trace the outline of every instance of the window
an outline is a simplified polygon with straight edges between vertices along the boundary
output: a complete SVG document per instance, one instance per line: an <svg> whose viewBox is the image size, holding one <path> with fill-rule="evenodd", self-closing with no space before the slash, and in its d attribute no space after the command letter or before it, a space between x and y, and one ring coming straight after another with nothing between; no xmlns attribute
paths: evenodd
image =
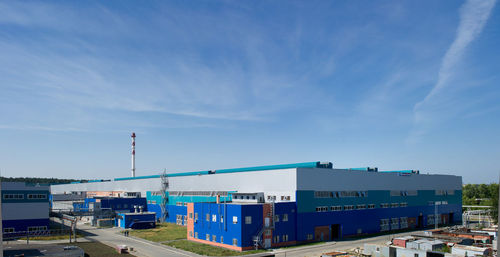
<svg viewBox="0 0 500 257"><path fill-rule="evenodd" d="M388 231L390 230L389 223L389 219L381 219L380 222L380 230L383 231Z"/></svg>
<svg viewBox="0 0 500 257"><path fill-rule="evenodd" d="M265 233L266 236L270 236L271 234L271 230L269 229L268 228L265 232Z"/></svg>
<svg viewBox="0 0 500 257"><path fill-rule="evenodd" d="M400 228L403 229L408 228L408 218L406 217L401 217L400 220Z"/></svg>
<svg viewBox="0 0 500 257"><path fill-rule="evenodd" d="M4 233L11 233L15 232L15 229L13 228L4 228Z"/></svg>
<svg viewBox="0 0 500 257"><path fill-rule="evenodd" d="M316 207L316 212L321 212L321 207Z"/></svg>
<svg viewBox="0 0 500 257"><path fill-rule="evenodd" d="M419 257L419 255L420 254L416 253L415 252L414 257Z"/></svg>
<svg viewBox="0 0 500 257"><path fill-rule="evenodd" d="M342 206L331 206L330 209L332 211L341 211L342 210Z"/></svg>
<svg viewBox="0 0 500 257"><path fill-rule="evenodd" d="M212 222L217 222L217 215L213 214L212 217Z"/></svg>
<svg viewBox="0 0 500 257"><path fill-rule="evenodd" d="M283 219L282 220L283 222L288 221L288 214L283 214Z"/></svg>
<svg viewBox="0 0 500 257"><path fill-rule="evenodd" d="M279 219L279 215L275 215L274 220L274 222L279 222L280 218Z"/></svg>
<svg viewBox="0 0 500 257"><path fill-rule="evenodd" d="M274 242L277 243L279 243L279 239L280 237L279 236L275 236L274 238Z"/></svg>
<svg viewBox="0 0 500 257"><path fill-rule="evenodd" d="M206 216L206 221L210 221L210 214L207 213Z"/></svg>
<svg viewBox="0 0 500 257"><path fill-rule="evenodd" d="M220 242L223 243L224 243L223 238L223 236L220 237Z"/></svg>
<svg viewBox="0 0 500 257"><path fill-rule="evenodd" d="M46 199L47 197L47 195L45 194L29 194L27 195L28 199Z"/></svg>
<svg viewBox="0 0 500 257"><path fill-rule="evenodd" d="M198 220L198 213L195 213L195 220Z"/></svg>
<svg viewBox="0 0 500 257"><path fill-rule="evenodd" d="M284 235L282 236L283 240L281 241L286 242L288 241L288 235Z"/></svg>
<svg viewBox="0 0 500 257"><path fill-rule="evenodd" d="M374 209L375 208L375 204L368 204L368 209Z"/></svg>
<svg viewBox="0 0 500 257"><path fill-rule="evenodd" d="M327 206L323 206L322 209L323 213L324 212L328 211L328 207Z"/></svg>
<svg viewBox="0 0 500 257"><path fill-rule="evenodd" d="M312 240L313 239L313 235L311 234L307 234L307 240Z"/></svg>
<svg viewBox="0 0 500 257"><path fill-rule="evenodd" d="M128 204L124 204L124 209L128 209Z"/></svg>
<svg viewBox="0 0 500 257"><path fill-rule="evenodd" d="M237 246L238 240L235 238L233 238L233 246Z"/></svg>
<svg viewBox="0 0 500 257"><path fill-rule="evenodd" d="M195 232L195 238L198 238L198 232Z"/></svg>
<svg viewBox="0 0 500 257"><path fill-rule="evenodd" d="M382 208L389 208L389 204L387 203L381 203L380 206Z"/></svg>
<svg viewBox="0 0 500 257"><path fill-rule="evenodd" d="M3 197L3 199L24 199L24 194L4 194Z"/></svg>
<svg viewBox="0 0 500 257"><path fill-rule="evenodd" d="M391 203L391 208L395 208L399 207L399 203Z"/></svg>
<svg viewBox="0 0 500 257"><path fill-rule="evenodd" d="M224 217L222 214L220 217L220 222L223 223L224 221Z"/></svg>
<svg viewBox="0 0 500 257"><path fill-rule="evenodd" d="M189 234L190 237L193 237L193 231L190 231Z"/></svg>
<svg viewBox="0 0 500 257"><path fill-rule="evenodd" d="M400 203L400 207L408 207L408 203L406 202L402 202L404 203Z"/></svg>
<svg viewBox="0 0 500 257"><path fill-rule="evenodd" d="M354 205L345 205L344 208L344 210L353 210L354 209Z"/></svg>
<svg viewBox="0 0 500 257"><path fill-rule="evenodd" d="M418 191L416 190L408 190L407 192L407 196L417 196L418 195Z"/></svg>
<svg viewBox="0 0 500 257"><path fill-rule="evenodd" d="M31 226L33 227L28 227L28 231L30 232L43 231L47 230L47 227L45 226Z"/></svg>
<svg viewBox="0 0 500 257"><path fill-rule="evenodd" d="M251 224L252 222L252 217L250 216L246 216L245 219L245 224Z"/></svg>
<svg viewBox="0 0 500 257"><path fill-rule="evenodd" d="M357 209L359 210L366 209L366 205L364 204L359 204L361 205L357 205L356 208Z"/></svg>
<svg viewBox="0 0 500 257"><path fill-rule="evenodd" d="M399 229L399 218L391 218L391 225L390 223L391 230L394 230Z"/></svg>
<svg viewBox="0 0 500 257"><path fill-rule="evenodd" d="M317 198L329 198L333 197L333 193L329 191L315 191L314 193L314 197Z"/></svg>
<svg viewBox="0 0 500 257"><path fill-rule="evenodd" d="M216 235L212 235L212 241L215 242L216 242Z"/></svg>
<svg viewBox="0 0 500 257"><path fill-rule="evenodd" d="M182 202L176 202L176 206L183 206Z"/></svg>
<svg viewBox="0 0 500 257"><path fill-rule="evenodd" d="M121 209L121 204L117 204L116 207L116 209Z"/></svg>
<svg viewBox="0 0 500 257"><path fill-rule="evenodd" d="M190 212L189 214L189 218L192 219L193 217L193 213Z"/></svg>
<svg viewBox="0 0 500 257"><path fill-rule="evenodd" d="M233 224L237 224L238 220L238 217L237 216L233 216Z"/></svg>
<svg viewBox="0 0 500 257"><path fill-rule="evenodd" d="M435 195L444 196L442 195L447 195L447 190L435 190Z"/></svg>
<svg viewBox="0 0 500 257"><path fill-rule="evenodd" d="M209 241L210 241L210 235L208 234L206 234L206 240Z"/></svg>

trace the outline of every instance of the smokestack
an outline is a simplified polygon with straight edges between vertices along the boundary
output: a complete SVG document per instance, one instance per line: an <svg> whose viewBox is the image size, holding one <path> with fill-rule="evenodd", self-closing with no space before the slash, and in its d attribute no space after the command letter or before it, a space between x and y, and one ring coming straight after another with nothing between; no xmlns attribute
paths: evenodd
<svg viewBox="0 0 500 257"><path fill-rule="evenodd" d="M132 164L131 171L131 176L134 177L135 177L135 138L136 136L134 132L133 131L131 136L132 140L132 151L131 160Z"/></svg>

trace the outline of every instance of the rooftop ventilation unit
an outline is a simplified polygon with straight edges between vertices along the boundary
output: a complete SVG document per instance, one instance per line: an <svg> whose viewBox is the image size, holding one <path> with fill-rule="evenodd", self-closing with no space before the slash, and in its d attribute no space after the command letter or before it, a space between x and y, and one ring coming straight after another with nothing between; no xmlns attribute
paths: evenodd
<svg viewBox="0 0 500 257"><path fill-rule="evenodd" d="M330 162L317 162L316 167L319 168L326 168L331 169L333 168L333 164Z"/></svg>

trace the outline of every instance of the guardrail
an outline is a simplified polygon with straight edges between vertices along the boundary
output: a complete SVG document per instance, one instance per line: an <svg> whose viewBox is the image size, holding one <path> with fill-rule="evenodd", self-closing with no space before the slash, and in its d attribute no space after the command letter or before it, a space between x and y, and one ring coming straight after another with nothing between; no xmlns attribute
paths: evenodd
<svg viewBox="0 0 500 257"><path fill-rule="evenodd" d="M27 238L28 242L30 237L46 237L51 236L66 235L70 236L71 230L69 229L52 229L48 230L28 231L8 232L4 232L3 235L3 239L6 240L10 240L22 238Z"/></svg>

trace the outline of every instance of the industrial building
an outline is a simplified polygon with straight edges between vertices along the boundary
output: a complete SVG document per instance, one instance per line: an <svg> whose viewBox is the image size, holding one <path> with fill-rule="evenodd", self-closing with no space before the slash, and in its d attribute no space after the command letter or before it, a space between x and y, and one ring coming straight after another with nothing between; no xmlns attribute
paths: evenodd
<svg viewBox="0 0 500 257"><path fill-rule="evenodd" d="M359 168L343 169L333 168L332 163L309 162L303 163L176 173L137 177L116 178L110 181L57 185L51 186L51 193L56 197L87 194L116 195L132 192L146 197L148 212L155 212L158 219L187 226L189 240L196 241L237 250L252 249L257 246L267 248L312 241L325 241L363 234L367 234L429 226L437 222L441 224L457 223L461 222L462 180L459 176L421 174L417 171L408 170L396 171L380 171L376 168Z"/></svg>
<svg viewBox="0 0 500 257"><path fill-rule="evenodd" d="M1 182L1 195L2 195L1 208L3 235L5 239L11 233L46 231L49 227L49 186L31 186L21 182Z"/></svg>

